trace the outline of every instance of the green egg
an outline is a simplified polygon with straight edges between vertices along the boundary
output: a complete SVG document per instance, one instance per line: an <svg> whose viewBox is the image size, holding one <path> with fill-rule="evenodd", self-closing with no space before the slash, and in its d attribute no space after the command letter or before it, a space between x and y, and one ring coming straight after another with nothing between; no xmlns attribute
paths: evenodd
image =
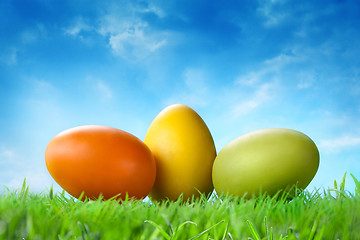
<svg viewBox="0 0 360 240"><path fill-rule="evenodd" d="M271 196L282 190L286 190L295 185L300 189L305 189L316 174L319 164L319 152L314 142L306 135L300 132L294 130L281 128L269 128L248 133L239 137L228 144L219 152L214 162L212 174L212 178L215 189L218 194L222 193L242 197L249 198L253 196L257 196L261 193L265 193Z"/></svg>

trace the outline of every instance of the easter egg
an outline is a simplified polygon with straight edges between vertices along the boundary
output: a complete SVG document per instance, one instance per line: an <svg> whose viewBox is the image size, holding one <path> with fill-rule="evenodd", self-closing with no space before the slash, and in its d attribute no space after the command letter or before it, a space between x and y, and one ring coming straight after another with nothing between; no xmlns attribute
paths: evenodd
<svg viewBox="0 0 360 240"><path fill-rule="evenodd" d="M166 108L158 114L151 124L146 134L144 142L151 150L155 158L157 173L154 186L149 196L154 200L177 200L181 194L184 200L194 197L198 197L201 193L207 195L213 191L212 176L212 168L213 162L216 156L216 150L212 136L207 126L203 120L194 110L187 106L182 104L175 104Z"/></svg>
<svg viewBox="0 0 360 240"><path fill-rule="evenodd" d="M102 195L104 199L108 199L118 195L116 198L125 200L126 194L131 198L141 199L147 196L154 184L156 172L156 167L154 158L150 150L140 139L129 133L116 128L94 125L89 125L72 128L64 131L55 136L48 144L45 153L45 160L48 171L57 183L70 194L78 199L83 191L85 196L91 199L95 199Z"/></svg>
<svg viewBox="0 0 360 240"><path fill-rule="evenodd" d="M280 191L287 190L295 185L300 189L304 189L311 182L317 171L319 164L319 152L315 144L309 137L302 133L294 130L281 128L270 128L255 131L241 136L226 145L219 153L214 162L213 169L213 181L215 189L218 194L224 193L241 197L249 198L253 196L257 196L261 193L265 193L271 196Z"/></svg>

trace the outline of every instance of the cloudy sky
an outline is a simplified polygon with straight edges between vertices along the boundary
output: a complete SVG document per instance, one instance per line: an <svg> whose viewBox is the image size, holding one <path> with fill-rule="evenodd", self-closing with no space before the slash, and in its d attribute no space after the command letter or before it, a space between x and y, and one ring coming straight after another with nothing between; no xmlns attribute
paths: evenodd
<svg viewBox="0 0 360 240"><path fill-rule="evenodd" d="M317 174L308 189L332 187L334 179L340 181L345 172L351 173L360 178L360 5L357 0L307 0L303 1L281 0L236 1L182 0L168 1L164 0L118 1L0 0L0 187L19 188L26 176L31 191L40 192L55 184L45 167L44 154L48 142L59 132L75 126L93 124L112 126L129 132L143 140L152 119L166 106L176 103L187 104L200 114L210 129L218 152L230 141L243 134L258 129L272 127L292 128L308 135L317 145L321 155L320 166ZM348 187L352 191L354 186L349 176Z"/></svg>

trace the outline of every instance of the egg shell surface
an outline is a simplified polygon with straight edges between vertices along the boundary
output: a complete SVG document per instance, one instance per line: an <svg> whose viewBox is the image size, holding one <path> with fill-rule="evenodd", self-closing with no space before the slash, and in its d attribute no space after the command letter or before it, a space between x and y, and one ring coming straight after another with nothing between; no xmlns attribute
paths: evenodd
<svg viewBox="0 0 360 240"><path fill-rule="evenodd" d="M228 144L220 151L214 162L213 169L213 181L216 192L219 194L223 193L248 198L252 197L253 195L257 196L261 193L266 193L272 196L279 191L288 189L296 184L298 188L302 189L306 188L316 174L319 164L319 152L315 144L309 137L302 133L294 130L282 128L269 128L248 133L239 137Z"/></svg>
<svg viewBox="0 0 360 240"><path fill-rule="evenodd" d="M213 139L209 130L202 118L191 108L182 104L175 104L166 108L158 114L151 124L146 134L144 141L151 150L155 158L157 173L154 186L149 196L154 200L162 200L166 199L175 200L183 193L183 199L187 199L193 196L198 197L200 192L207 195L213 191L212 176L212 168L213 162L216 156L216 151Z"/></svg>
<svg viewBox="0 0 360 240"><path fill-rule="evenodd" d="M85 196L91 199L97 199L101 193L105 200L120 194L119 198L124 199L127 193L129 197L133 197L139 199L146 197L150 191L154 183L156 174L156 167L154 158L150 150L140 139L129 133L116 128L94 125L89 125L72 128L64 131L55 136L49 143L45 152L45 160L48 171L57 183L70 194L78 198L83 191Z"/></svg>

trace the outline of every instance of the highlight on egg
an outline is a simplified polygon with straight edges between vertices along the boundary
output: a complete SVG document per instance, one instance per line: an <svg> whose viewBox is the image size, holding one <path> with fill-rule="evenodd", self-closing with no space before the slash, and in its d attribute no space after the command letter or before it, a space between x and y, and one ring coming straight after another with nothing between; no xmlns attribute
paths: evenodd
<svg viewBox="0 0 360 240"><path fill-rule="evenodd" d="M72 128L64 131L55 136L48 144L45 153L45 160L48 171L57 183L65 190L74 197L78 198L83 192L85 197L92 199L97 199L101 194L105 200L117 196L116 199L125 199L126 195L131 198L142 199L147 196L154 184L156 173L156 167L154 158L150 150L140 139L129 133L116 128L94 125L88 125Z"/></svg>
<svg viewBox="0 0 360 240"><path fill-rule="evenodd" d="M279 128L270 128L268 129L263 129L248 133L239 137L228 144L220 151L214 162L212 175L215 189L218 194L228 194L240 197L249 198L253 196L259 196L260 192L273 196L280 191L287 190L295 185L300 189L305 189L314 177L319 167L319 152L314 142L306 135L302 133L291 129Z"/></svg>
<svg viewBox="0 0 360 240"><path fill-rule="evenodd" d="M151 124L146 134L144 141L151 150L155 158L157 173L155 183L150 195L151 200L177 200L181 195L184 200L194 197L199 197L199 192L205 195L209 195L213 191L212 176L212 168L216 153L215 145L211 134L207 126L203 120L194 110L187 106L182 104L175 104L166 108L157 115Z"/></svg>

